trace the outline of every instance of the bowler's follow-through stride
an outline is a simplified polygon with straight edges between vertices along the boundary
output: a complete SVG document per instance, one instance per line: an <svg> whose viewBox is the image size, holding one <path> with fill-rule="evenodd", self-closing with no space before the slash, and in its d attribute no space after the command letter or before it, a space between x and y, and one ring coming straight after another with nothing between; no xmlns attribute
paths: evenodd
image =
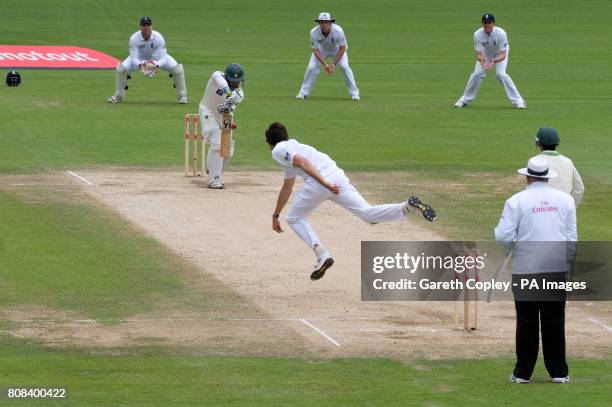
<svg viewBox="0 0 612 407"><path fill-rule="evenodd" d="M279 219L280 213L290 199L296 176L304 178L304 185L293 201L292 206L287 215L287 222L301 240L313 250L316 257L316 264L311 276L312 280L319 280L334 263L332 256L324 247L307 219L314 209L327 200L337 203L366 222L373 224L384 222L404 220L410 213L420 213L430 222L437 220L435 210L414 196L403 203L376 205L370 205L350 182L344 173L328 155L318 151L314 148L290 138L283 123L273 122L265 132L267 144L272 151L272 158L284 168L284 183L279 193L275 210L272 216L272 229L279 233L283 232Z"/></svg>

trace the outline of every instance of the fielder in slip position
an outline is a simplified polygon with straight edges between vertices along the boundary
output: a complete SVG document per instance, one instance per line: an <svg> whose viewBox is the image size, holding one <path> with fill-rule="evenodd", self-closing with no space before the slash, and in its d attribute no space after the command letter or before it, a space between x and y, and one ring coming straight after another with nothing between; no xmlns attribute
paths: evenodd
<svg viewBox="0 0 612 407"><path fill-rule="evenodd" d="M309 95L315 83L319 73L319 63L323 66L327 74L332 75L338 65L343 72L345 84L353 100L360 100L359 91L356 85L353 73L348 63L348 44L343 29L338 25L334 24L335 19L332 19L330 13L322 12L315 21L320 24L313 28L310 33L310 40L312 52L308 66L305 74L303 83L299 92L296 97L298 99L304 99ZM327 58L333 58L333 62L329 64L325 62Z"/></svg>
<svg viewBox="0 0 612 407"><path fill-rule="evenodd" d="M188 103L186 86L183 65L178 63L174 58L167 54L166 45L164 38L160 33L152 29L152 21L150 17L142 17L140 21L140 30L135 33L130 37L129 44L129 56L122 62L117 65L116 70L116 82L115 93L107 100L111 103L116 103L121 102L124 98L127 87L128 75L138 68L145 76L150 77L154 76L158 68L168 71L172 77L177 94L178 102L182 104Z"/></svg>
<svg viewBox="0 0 612 407"><path fill-rule="evenodd" d="M208 187L212 189L224 189L223 172L227 167L234 153L235 140L227 140L229 144L227 153L223 154L222 147L223 142L222 131L230 138L231 130L237 128L233 120L233 113L239 104L243 101L245 96L242 87L244 79L244 72L240 64L229 64L224 71L215 71L210 78L199 106L200 120L202 124L202 132L209 145L207 156ZM230 128L226 128L225 123L229 123Z"/></svg>
<svg viewBox="0 0 612 407"><path fill-rule="evenodd" d="M329 156L308 145L302 144L288 136L285 126L278 122L273 122L266 131L266 141L272 151L272 157L284 168L284 182L279 194L275 210L272 216L272 229L279 233L283 232L279 219L280 214L291 196L296 176L302 177L305 185L295 198L287 216L287 222L301 240L305 242L316 254L316 264L311 276L312 281L320 279L334 262L330 253L324 248L307 219L311 212L328 199L340 205L366 222L373 224L390 221L399 221L405 219L409 213L421 213L428 220L433 222L436 218L436 211L413 196L405 203L370 205L350 182L344 173Z"/></svg>
<svg viewBox="0 0 612 407"><path fill-rule="evenodd" d="M509 47L507 35L505 31L499 27L495 27L495 17L491 14L484 14L482 17L482 28L478 29L474 34L474 45L477 60L474 71L469 78L464 93L454 105L455 107L460 108L467 106L475 99L482 81L490 69L495 65L496 77L503 86L509 100L517 109L525 109L526 105L518 90L510 77L506 72L506 68L508 63Z"/></svg>

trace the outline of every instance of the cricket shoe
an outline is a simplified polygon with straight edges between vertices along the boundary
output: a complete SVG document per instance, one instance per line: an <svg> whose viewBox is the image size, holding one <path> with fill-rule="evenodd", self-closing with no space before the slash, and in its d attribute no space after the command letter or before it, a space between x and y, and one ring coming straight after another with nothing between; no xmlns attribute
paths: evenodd
<svg viewBox="0 0 612 407"><path fill-rule="evenodd" d="M122 97L117 95L112 95L108 100L108 102L113 104L118 103L122 101Z"/></svg>
<svg viewBox="0 0 612 407"><path fill-rule="evenodd" d="M221 182L216 181L211 183L208 186L209 189L224 189L224 184Z"/></svg>
<svg viewBox="0 0 612 407"><path fill-rule="evenodd" d="M434 222L437 218L436 211L430 206L422 202L419 198L415 197L411 197L404 205L407 212L412 213L421 213L427 221Z"/></svg>
<svg viewBox="0 0 612 407"><path fill-rule="evenodd" d="M553 383L557 383L560 384L564 383L568 383L570 382L570 378L569 375L564 377L559 377L553 378L551 379Z"/></svg>
<svg viewBox="0 0 612 407"><path fill-rule="evenodd" d="M353 101L358 101L360 100L360 96L358 95L353 95L352 98Z"/></svg>
<svg viewBox="0 0 612 407"><path fill-rule="evenodd" d="M518 103L514 106L518 109L526 109L527 107L525 102L523 101L522 101Z"/></svg>
<svg viewBox="0 0 612 407"><path fill-rule="evenodd" d="M526 384L530 383L530 380L517 377L515 375L511 375L510 380L511 382L519 384Z"/></svg>
<svg viewBox="0 0 612 407"><path fill-rule="evenodd" d="M296 95L296 99L306 99L307 95L305 95L301 92L300 92Z"/></svg>
<svg viewBox="0 0 612 407"><path fill-rule="evenodd" d="M178 103L181 104L187 104L188 102L188 98L186 97L182 97L178 99Z"/></svg>
<svg viewBox="0 0 612 407"><path fill-rule="evenodd" d="M454 102L454 107L458 108L462 108L467 106L467 102L466 104L463 100L459 99L455 104Z"/></svg>
<svg viewBox="0 0 612 407"><path fill-rule="evenodd" d="M310 276L311 280L317 280L323 277L327 269L328 269L335 263L329 252L323 252L318 258L317 264L315 265L315 269Z"/></svg>

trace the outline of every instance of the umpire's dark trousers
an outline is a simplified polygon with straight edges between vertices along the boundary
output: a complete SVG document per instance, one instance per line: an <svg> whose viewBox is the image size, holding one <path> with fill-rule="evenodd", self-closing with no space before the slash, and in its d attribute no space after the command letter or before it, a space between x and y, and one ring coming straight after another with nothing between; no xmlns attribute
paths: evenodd
<svg viewBox="0 0 612 407"><path fill-rule="evenodd" d="M552 379L568 376L568 368L565 356L565 292L556 292L552 298L550 293L544 295L550 301L521 301L525 296L518 295L515 290L515 306L517 318L516 331L516 352L517 360L513 375L523 379L530 379L537 361L539 346L539 333L541 325L543 356L546 368ZM519 278L513 275L513 282ZM542 273L537 276L542 278ZM533 292L528 297L532 297Z"/></svg>

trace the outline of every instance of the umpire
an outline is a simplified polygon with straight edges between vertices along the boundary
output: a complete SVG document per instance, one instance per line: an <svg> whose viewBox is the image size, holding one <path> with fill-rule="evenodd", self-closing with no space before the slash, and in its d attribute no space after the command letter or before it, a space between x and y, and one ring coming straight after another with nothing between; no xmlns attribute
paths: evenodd
<svg viewBox="0 0 612 407"><path fill-rule="evenodd" d="M547 161L541 157L537 156L530 159L526 168L518 169L519 173L526 176L527 188L511 197L506 201L499 223L495 229L495 238L505 246L513 248L513 264L512 268L513 288L517 320L516 329L516 364L511 380L516 383L529 383L537 360L539 347L539 329L541 324L543 355L546 368L554 383L569 383L569 374L565 356L565 291L561 290L548 291L543 289L543 282L563 282L568 270L567 261L577 237L575 202L572 197L566 193L548 185L549 179L557 176L556 172L550 169ZM536 290L518 290L521 281L537 282Z"/></svg>

